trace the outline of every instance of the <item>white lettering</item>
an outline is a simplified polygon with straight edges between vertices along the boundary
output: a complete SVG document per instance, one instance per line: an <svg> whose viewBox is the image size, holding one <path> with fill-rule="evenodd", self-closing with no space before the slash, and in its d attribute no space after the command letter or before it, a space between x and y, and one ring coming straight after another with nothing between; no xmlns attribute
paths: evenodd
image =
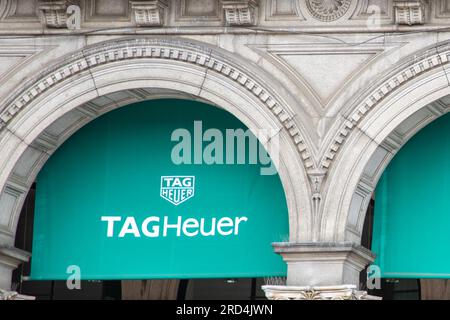
<svg viewBox="0 0 450 320"><path fill-rule="evenodd" d="M201 219L200 224L200 231L201 235L206 236L214 236L215 234L216 218L212 218L211 221L211 227L209 232L206 232L205 229L205 219Z"/></svg>
<svg viewBox="0 0 450 320"><path fill-rule="evenodd" d="M243 216L231 218L232 217L221 217L218 221L215 217L208 219L202 218L198 219L190 217L185 219L181 216L173 217L163 216L165 217L151 216L137 222L134 217L106 216L102 216L100 221L107 222L107 227L106 236L109 238L116 236L122 238L127 235L131 235L135 237L141 237L141 234L146 237L152 238L174 236L179 237L184 236L188 237L203 236L205 237L218 235L222 236L239 235L239 228L243 223L248 221L247 217ZM114 223L122 221L124 217L124 221L117 236L114 232ZM177 221L174 223L174 218Z"/></svg>
<svg viewBox="0 0 450 320"><path fill-rule="evenodd" d="M190 219L185 220L183 224L183 232L186 236L191 237L195 236L197 235L199 231L198 230L199 224L198 220L197 220L193 218L188 218ZM188 229L194 229L193 228L198 229L193 231L188 231Z"/></svg>
<svg viewBox="0 0 450 320"><path fill-rule="evenodd" d="M177 237L179 237L181 232L181 216L178 216L176 224L171 224L173 225L168 224L168 217L166 216L165 215L164 219L163 236L166 237L167 235L167 229L171 228L175 228L177 233L176 232Z"/></svg>
<svg viewBox="0 0 450 320"><path fill-rule="evenodd" d="M221 218L218 222L217 229L218 229L218 233L225 236L233 233L233 221L232 219L228 217L223 217L225 218ZM231 228L231 230L226 231L222 230L222 228L226 228L227 227Z"/></svg>
<svg viewBox="0 0 450 320"><path fill-rule="evenodd" d="M152 226L152 230L150 233L148 230L148 224L151 222L160 222L160 218L158 217L149 217L145 219L142 224L142 232L145 236L150 237L158 237L159 235L159 226Z"/></svg>
<svg viewBox="0 0 450 320"><path fill-rule="evenodd" d="M247 222L248 220L248 218L246 217L236 217L235 220L235 230L234 234L237 235L238 235L239 229L239 224L242 222Z"/></svg>
<svg viewBox="0 0 450 320"><path fill-rule="evenodd" d="M138 228L135 220L134 217L127 217L121 230L119 234L119 237L123 237L127 234L131 233L132 234L136 237L140 237L139 230Z"/></svg>
<svg viewBox="0 0 450 320"><path fill-rule="evenodd" d="M119 221L121 221L121 217L115 216L102 216L101 219L101 221L107 221L107 237L113 237L114 223L114 222Z"/></svg>

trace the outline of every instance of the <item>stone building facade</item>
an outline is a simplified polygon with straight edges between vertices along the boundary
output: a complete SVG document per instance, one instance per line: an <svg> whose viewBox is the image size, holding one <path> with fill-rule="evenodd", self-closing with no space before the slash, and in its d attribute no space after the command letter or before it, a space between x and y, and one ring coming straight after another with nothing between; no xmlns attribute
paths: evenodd
<svg viewBox="0 0 450 320"><path fill-rule="evenodd" d="M377 0L94 0L66 1L0 0L0 288L9 289L13 270L30 255L14 247L15 232L23 201L38 172L48 158L72 133L91 120L111 110L137 101L166 97L200 100L221 107L237 117L251 129L272 128L280 137L279 172L288 202L290 233L289 242L274 244L274 250L282 255L288 266L287 286L265 288L271 298L300 298L313 291L324 297L356 296L360 272L375 258L371 252L360 245L366 210L380 175L400 147L421 128L446 112L450 103L450 0L413 1Z"/></svg>

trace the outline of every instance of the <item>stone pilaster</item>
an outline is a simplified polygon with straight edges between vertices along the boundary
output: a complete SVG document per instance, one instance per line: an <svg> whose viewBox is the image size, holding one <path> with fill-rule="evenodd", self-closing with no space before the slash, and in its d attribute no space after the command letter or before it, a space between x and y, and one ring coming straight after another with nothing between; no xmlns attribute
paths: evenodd
<svg viewBox="0 0 450 320"><path fill-rule="evenodd" d="M13 270L17 268L20 264L29 260L30 253L14 247L4 246L0 246L0 289L6 290L6 291L10 290L11 286L11 279Z"/></svg>

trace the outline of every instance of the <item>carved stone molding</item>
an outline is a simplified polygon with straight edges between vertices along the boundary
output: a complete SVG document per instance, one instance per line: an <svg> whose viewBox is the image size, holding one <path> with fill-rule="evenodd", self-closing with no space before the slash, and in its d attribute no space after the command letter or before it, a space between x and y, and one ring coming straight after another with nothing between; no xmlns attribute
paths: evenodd
<svg viewBox="0 0 450 320"><path fill-rule="evenodd" d="M159 39L118 40L95 46L80 53L71 55L70 59L61 60L60 64L53 68L46 71L41 78L30 80L30 86L19 93L9 100L0 115L0 132L12 118L21 110L25 109L28 104L43 93L57 84L91 68L112 62L137 59L147 59L170 60L194 64L225 76L250 92L267 107L285 129L295 145L306 168L313 166L313 159L299 128L295 122L293 112L282 105L274 95L263 86L249 73L243 70L236 65L227 61L223 56L217 55L202 47L178 40L175 42Z"/></svg>
<svg viewBox="0 0 450 320"><path fill-rule="evenodd" d="M410 25L425 24L425 2L421 0L419 1L394 1L395 16L395 20L396 24L406 25Z"/></svg>
<svg viewBox="0 0 450 320"><path fill-rule="evenodd" d="M9 291L1 289L0 290L0 300L35 300L35 297L31 296L24 295L20 294L17 292L13 291Z"/></svg>
<svg viewBox="0 0 450 320"><path fill-rule="evenodd" d="M136 25L141 26L163 26L168 5L168 0L154 0L152 1L130 1L132 11L134 14Z"/></svg>
<svg viewBox="0 0 450 320"><path fill-rule="evenodd" d="M67 17L68 19L67 13L68 1L64 0L59 1L40 1L38 4L38 10L41 14L41 21L46 27L53 28L63 28L67 27Z"/></svg>
<svg viewBox="0 0 450 320"><path fill-rule="evenodd" d="M326 175L326 170L315 168L308 170L307 174L308 174L309 181L311 186L312 193L313 215L314 217L318 217L320 212L322 196L322 185Z"/></svg>
<svg viewBox="0 0 450 320"><path fill-rule="evenodd" d="M222 0L222 6L225 13L225 17L227 24L232 26L251 25L255 25L257 18L257 12L258 4L256 0Z"/></svg>
<svg viewBox="0 0 450 320"><path fill-rule="evenodd" d="M17 0L3 0L1 1L0 2L0 20L1 20L8 17L13 15L16 11L17 5Z"/></svg>
<svg viewBox="0 0 450 320"><path fill-rule="evenodd" d="M358 291L355 285L338 285L336 286L303 286L299 287L295 286L262 286L262 288L265 292L266 296L269 300L382 300L378 297L369 295L364 291Z"/></svg>
<svg viewBox="0 0 450 320"><path fill-rule="evenodd" d="M329 168L337 154L349 135L358 124L370 111L390 94L415 78L433 69L449 64L450 60L450 44L444 44L435 48L429 49L421 55L416 55L407 62L404 63L402 68L397 69L388 76L380 80L377 86L372 87L370 96L365 96L364 100L358 102L358 106L349 115L335 135L327 151L323 156L320 162L320 167L327 169Z"/></svg>
<svg viewBox="0 0 450 320"><path fill-rule="evenodd" d="M350 7L352 0L307 0L306 5L310 13L315 19L326 22L334 21L342 17L347 12Z"/></svg>

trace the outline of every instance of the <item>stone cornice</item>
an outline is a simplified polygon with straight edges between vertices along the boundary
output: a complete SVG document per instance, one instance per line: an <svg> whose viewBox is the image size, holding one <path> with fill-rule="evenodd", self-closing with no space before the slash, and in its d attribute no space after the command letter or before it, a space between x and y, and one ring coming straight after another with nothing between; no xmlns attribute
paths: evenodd
<svg viewBox="0 0 450 320"><path fill-rule="evenodd" d="M36 34L39 17L44 30L39 30L43 33L49 30L56 29L72 32L79 29L88 32L96 31L105 32L109 30L117 34L118 29L134 28L143 29L150 27L200 28L199 33L208 32L210 28L225 27L256 27L267 31L271 30L275 32L281 28L294 32L332 32L337 28L339 32L396 32L400 30L415 30L416 26L424 25L429 28L450 26L450 13L446 8L446 2L421 0L411 1L387 0L375 0L368 6L366 1L347 0L337 1L308 0L302 1L293 0L291 5L285 3L282 10L278 12L276 0L220 0L213 11L209 12L187 1L149 0L123 0L115 3L120 14L111 16L104 10L97 13L95 0L38 0L36 6L27 5L26 11L37 11L36 15L20 15L26 5L15 0L2 0L0 6L0 33L8 32L18 34ZM374 6L380 8L381 19L376 27L367 24L375 18L370 8ZM75 19L78 28L69 28L67 19ZM176 11L188 12L181 21L177 20ZM68 6L77 6L76 18L71 11L67 12ZM210 3L205 3L209 6L215 6ZM286 21L290 22L286 28Z"/></svg>
<svg viewBox="0 0 450 320"><path fill-rule="evenodd" d="M287 242L272 243L275 252L280 254L287 260L293 259L298 261L301 260L320 260L323 258L318 254L332 256L337 260L348 259L351 263L360 268L364 268L367 264L375 259L375 255L369 250L361 246L354 243L348 242L337 243L327 242L294 243L293 243Z"/></svg>
<svg viewBox="0 0 450 320"><path fill-rule="evenodd" d="M29 259L31 255L30 253L20 249L13 247L8 246L0 245L0 265L7 266L12 268L16 268L20 263L29 261Z"/></svg>
<svg viewBox="0 0 450 320"><path fill-rule="evenodd" d="M128 39L98 44L63 59L58 63L45 71L41 77L31 80L20 89L7 101L6 106L0 113L0 132L22 110L26 108L31 102L45 92L59 83L87 70L113 62L140 59L159 59L177 61L196 65L225 76L254 95L276 118L292 139L306 168L313 166L313 160L298 126L293 120L294 114L281 103L277 97L249 72L245 71L236 64L219 54L205 48L183 40L166 40L158 38L151 39Z"/></svg>

